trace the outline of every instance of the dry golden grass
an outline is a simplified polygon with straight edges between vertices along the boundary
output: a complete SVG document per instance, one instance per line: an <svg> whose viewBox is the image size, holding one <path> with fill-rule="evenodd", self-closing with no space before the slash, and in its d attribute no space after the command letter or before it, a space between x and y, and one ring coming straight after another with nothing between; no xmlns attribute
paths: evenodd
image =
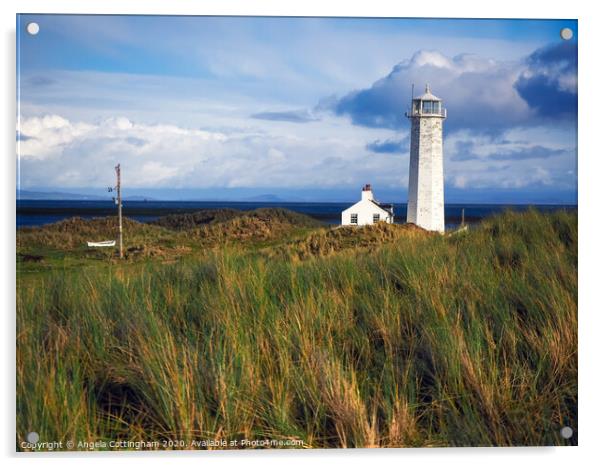
<svg viewBox="0 0 602 466"><path fill-rule="evenodd" d="M182 439L190 449L192 440L274 439L302 440L305 447L374 447L520 445L561 445L578 441L561 439L559 429L566 424L577 430L577 217L567 212L544 214L531 211L521 214L510 212L490 219L465 234L448 237L381 225L371 230L347 232L342 229L310 235L307 240L285 248L272 255L227 248L211 251L202 259L169 265L151 262L134 267L88 268L72 275L56 270L17 288L17 444L33 429L40 433L41 439Z"/></svg>

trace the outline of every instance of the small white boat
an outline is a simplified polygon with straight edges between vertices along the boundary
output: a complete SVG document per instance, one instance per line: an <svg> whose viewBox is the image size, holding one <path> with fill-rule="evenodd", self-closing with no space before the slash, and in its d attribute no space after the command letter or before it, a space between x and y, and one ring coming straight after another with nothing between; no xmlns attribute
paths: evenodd
<svg viewBox="0 0 602 466"><path fill-rule="evenodd" d="M88 247L111 247L115 246L116 241L114 240L109 240L105 241L97 242L92 242L88 241L87 243Z"/></svg>

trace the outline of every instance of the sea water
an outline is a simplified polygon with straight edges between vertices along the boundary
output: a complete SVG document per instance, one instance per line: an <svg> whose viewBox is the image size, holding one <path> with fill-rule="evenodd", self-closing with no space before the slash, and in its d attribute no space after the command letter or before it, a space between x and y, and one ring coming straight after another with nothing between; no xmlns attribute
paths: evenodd
<svg viewBox="0 0 602 466"><path fill-rule="evenodd" d="M262 208L283 208L310 216L327 224L339 224L341 220L341 212L352 205L352 202L245 202L218 201L123 201L123 216L142 222L150 222L163 215L194 212L206 209L230 208L247 211ZM117 207L113 201L59 200L17 200L16 223L17 228L23 227L40 226L60 221L72 217L91 218L117 215ZM519 204L445 204L446 229L453 228L460 224L463 210L466 223L475 223L490 215L502 212L507 209L522 211L530 207L529 205ZM405 223L407 204L394 204L395 223ZM577 210L577 205L549 205L531 205L540 211L552 211L560 209Z"/></svg>

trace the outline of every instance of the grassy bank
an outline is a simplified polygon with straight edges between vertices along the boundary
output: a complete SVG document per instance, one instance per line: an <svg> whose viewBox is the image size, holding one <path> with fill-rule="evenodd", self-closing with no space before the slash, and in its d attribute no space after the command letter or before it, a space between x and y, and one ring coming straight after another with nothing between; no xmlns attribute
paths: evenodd
<svg viewBox="0 0 602 466"><path fill-rule="evenodd" d="M211 209L195 213L168 215L150 223L143 223L124 217L124 256L127 263L150 259L172 262L183 257L204 255L212 250L230 246L240 246L247 250L259 249L289 242L312 231L318 231L325 228L324 224L305 215L279 208L262 208L251 211L228 209ZM89 219L74 217L56 223L38 227L25 227L18 230L17 239L17 266L19 272L41 272L59 268L63 269L119 262L116 248L87 248L87 241L98 241L118 238L118 217L104 217Z"/></svg>
<svg viewBox="0 0 602 466"><path fill-rule="evenodd" d="M577 219L574 213L543 214L531 211L522 214L508 213L490 219L465 234L445 237L407 230L364 229L362 244L350 239L346 229L309 233L272 250L245 249L234 244L212 249L195 259L167 265L151 261L127 268L114 263L68 275L57 269L31 281L20 277L17 300L17 443L34 429L42 440L180 440L189 446L194 439L300 439L306 447L552 445L575 443L561 438L558 429L567 424L577 431ZM191 230L149 226L196 241L203 238L194 225ZM240 238L244 239L245 224L238 223Z"/></svg>

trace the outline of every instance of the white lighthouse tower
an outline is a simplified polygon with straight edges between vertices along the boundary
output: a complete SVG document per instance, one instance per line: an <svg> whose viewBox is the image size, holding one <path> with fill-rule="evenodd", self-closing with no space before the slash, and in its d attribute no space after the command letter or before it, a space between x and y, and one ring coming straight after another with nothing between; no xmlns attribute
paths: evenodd
<svg viewBox="0 0 602 466"><path fill-rule="evenodd" d="M444 214L443 142L442 127L447 114L440 99L432 94L428 83L425 92L422 96L412 98L412 108L406 115L411 121L411 137L407 216L407 222L415 224L427 230L444 232L445 227Z"/></svg>

